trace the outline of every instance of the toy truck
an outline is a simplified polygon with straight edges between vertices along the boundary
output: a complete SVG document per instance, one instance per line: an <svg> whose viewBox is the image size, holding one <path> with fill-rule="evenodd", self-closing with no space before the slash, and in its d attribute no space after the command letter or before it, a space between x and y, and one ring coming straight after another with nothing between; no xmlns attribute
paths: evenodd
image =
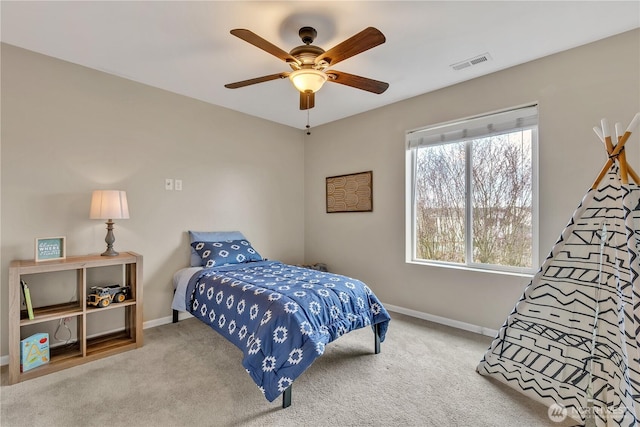
<svg viewBox="0 0 640 427"><path fill-rule="evenodd" d="M109 285L107 286L92 286L89 290L87 298L87 304L93 306L104 308L114 302L120 303L124 301L130 293L130 286Z"/></svg>

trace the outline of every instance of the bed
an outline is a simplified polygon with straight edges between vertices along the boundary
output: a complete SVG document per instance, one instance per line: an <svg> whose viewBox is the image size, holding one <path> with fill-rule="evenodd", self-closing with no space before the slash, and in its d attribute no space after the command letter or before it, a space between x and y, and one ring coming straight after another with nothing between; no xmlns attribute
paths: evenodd
<svg viewBox="0 0 640 427"><path fill-rule="evenodd" d="M267 400L272 401L283 395L283 409L291 405L292 383L323 353L326 345L348 332L365 327L371 327L374 333L374 353L380 353L380 343L384 341L390 317L381 303L368 286L361 281L344 276L262 258L240 232L190 232L190 237L192 250L190 266L177 271L174 276L173 321L178 322L178 311L186 311L218 332L243 352L242 364Z"/></svg>

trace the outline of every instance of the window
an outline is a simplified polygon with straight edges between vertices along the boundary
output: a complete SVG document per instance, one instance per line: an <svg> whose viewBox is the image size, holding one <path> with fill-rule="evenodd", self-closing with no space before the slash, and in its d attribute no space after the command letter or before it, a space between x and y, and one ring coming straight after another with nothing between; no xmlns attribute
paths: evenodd
<svg viewBox="0 0 640 427"><path fill-rule="evenodd" d="M537 105L531 105L510 110L428 127L407 133L407 196L407 262L437 264L531 274L537 266Z"/></svg>

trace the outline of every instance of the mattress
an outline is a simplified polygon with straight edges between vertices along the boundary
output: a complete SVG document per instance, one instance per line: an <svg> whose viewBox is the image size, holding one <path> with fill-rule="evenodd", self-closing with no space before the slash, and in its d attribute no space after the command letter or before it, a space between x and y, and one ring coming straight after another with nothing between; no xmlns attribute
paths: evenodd
<svg viewBox="0 0 640 427"><path fill-rule="evenodd" d="M179 270L173 275L174 296L171 307L174 310L183 311L187 312L188 311L185 304L186 291L190 278L197 272L204 268L200 266L198 267L187 267Z"/></svg>

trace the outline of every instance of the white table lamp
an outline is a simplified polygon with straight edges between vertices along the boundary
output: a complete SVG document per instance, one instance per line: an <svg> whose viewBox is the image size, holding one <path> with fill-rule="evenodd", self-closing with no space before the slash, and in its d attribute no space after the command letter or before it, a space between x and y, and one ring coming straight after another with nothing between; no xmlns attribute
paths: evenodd
<svg viewBox="0 0 640 427"><path fill-rule="evenodd" d="M129 219L128 205L125 191L113 190L93 190L90 211L90 219L107 219L107 234L105 238L107 245L107 250L100 255L105 256L115 256L119 254L112 248L115 241L113 230L113 219Z"/></svg>

